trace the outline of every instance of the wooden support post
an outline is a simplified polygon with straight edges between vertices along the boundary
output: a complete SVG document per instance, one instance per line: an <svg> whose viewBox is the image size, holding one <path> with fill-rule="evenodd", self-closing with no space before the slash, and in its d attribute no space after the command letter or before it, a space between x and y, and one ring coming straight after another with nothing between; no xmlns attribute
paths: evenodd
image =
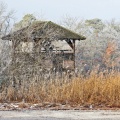
<svg viewBox="0 0 120 120"><path fill-rule="evenodd" d="M75 40L73 40L73 55L74 67L74 72L75 70Z"/></svg>
<svg viewBox="0 0 120 120"><path fill-rule="evenodd" d="M15 73L14 73L16 66L16 61L15 56L16 58L15 53L15 48L16 40L13 39L12 42L12 71L10 71L10 75L9 76L11 77L12 83L12 85L15 89L16 84Z"/></svg>

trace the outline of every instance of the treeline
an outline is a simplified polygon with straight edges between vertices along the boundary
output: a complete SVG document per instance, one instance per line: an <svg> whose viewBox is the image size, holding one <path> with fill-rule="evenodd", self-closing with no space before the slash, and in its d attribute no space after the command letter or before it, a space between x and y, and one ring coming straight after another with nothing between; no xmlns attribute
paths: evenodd
<svg viewBox="0 0 120 120"><path fill-rule="evenodd" d="M76 58L77 70L78 68L80 72L95 70L94 69L98 71L111 70L115 70L119 71L120 69L120 22L116 21L115 20L115 19L108 21L104 21L98 18L88 20L75 18L70 16L66 16L57 23L69 29L78 33L79 34L83 35L87 38L85 41L81 41L77 43L76 51L77 49ZM0 24L0 31L1 37L6 34L10 32L18 30L26 26L30 25L34 22L42 20L45 20L42 18L38 18L36 17L32 14L28 14L23 17L22 20L17 23L13 24L14 18L14 13L15 12L11 11L7 13L6 10L7 10L6 6L2 3L0 5ZM10 50L11 43L7 41L2 41L1 39L1 47L0 52L1 59L0 61L1 69L8 65L5 64L9 64ZM13 27L10 26L13 25Z"/></svg>
<svg viewBox="0 0 120 120"><path fill-rule="evenodd" d="M87 39L84 41L79 42L77 45L76 63L78 68L82 72L94 70L98 72L102 71L102 72L107 70L109 72L113 70L118 71L120 71L120 22L118 22L114 19L109 21L104 21L100 19L97 18L89 20L80 20L76 18L71 18L73 17L66 16L62 22L60 23L66 27L76 32L85 36L86 36Z"/></svg>

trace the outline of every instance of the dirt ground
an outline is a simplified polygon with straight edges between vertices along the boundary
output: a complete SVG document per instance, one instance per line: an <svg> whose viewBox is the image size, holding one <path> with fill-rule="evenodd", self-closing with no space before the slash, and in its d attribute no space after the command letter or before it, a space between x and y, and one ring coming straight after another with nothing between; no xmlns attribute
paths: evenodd
<svg viewBox="0 0 120 120"><path fill-rule="evenodd" d="M0 103L0 120L120 120L120 109L118 108L104 108L106 107L100 108L96 108L92 106L71 106L66 104L66 105L51 103L34 104L30 104L22 102L20 103Z"/></svg>
<svg viewBox="0 0 120 120"><path fill-rule="evenodd" d="M57 110L59 111L53 110L24 110L18 111L14 110L16 111L0 111L0 120L120 120L120 110L114 111L109 111L111 110L106 111L102 110L91 110L87 111L81 110Z"/></svg>

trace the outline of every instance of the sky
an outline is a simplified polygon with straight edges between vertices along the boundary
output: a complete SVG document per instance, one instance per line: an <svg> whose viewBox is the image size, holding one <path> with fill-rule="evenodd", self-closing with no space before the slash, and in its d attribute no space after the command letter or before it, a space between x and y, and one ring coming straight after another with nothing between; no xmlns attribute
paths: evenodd
<svg viewBox="0 0 120 120"><path fill-rule="evenodd" d="M7 4L8 10L8 11L12 9L13 10L15 11L15 16L17 19L17 21L21 20L24 15L29 13L30 14L34 14L39 17L41 17L41 16L46 19L49 20L56 22L60 20L65 16L67 15L72 17L76 17L82 19L88 19L99 18L103 20L109 20L113 19L120 20L120 0L5 0L3 1ZM1 1L3 0L0 0Z"/></svg>

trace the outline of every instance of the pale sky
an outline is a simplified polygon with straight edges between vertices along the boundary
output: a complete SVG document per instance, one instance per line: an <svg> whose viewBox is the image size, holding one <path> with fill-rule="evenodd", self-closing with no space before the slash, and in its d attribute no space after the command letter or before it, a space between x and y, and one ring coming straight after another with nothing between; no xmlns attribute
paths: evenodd
<svg viewBox="0 0 120 120"><path fill-rule="evenodd" d="M25 14L29 13L33 14L34 13L35 15L39 15L43 14L46 19L49 20L53 21L57 21L61 20L64 15L68 15L74 17L78 17L82 19L88 19L99 18L105 20L110 20L114 18L115 19L120 20L120 0L4 0L4 1L8 6L9 11L11 9L12 9L16 11L15 15L18 20L22 19L22 18ZM1 1L3 0L0 0Z"/></svg>

